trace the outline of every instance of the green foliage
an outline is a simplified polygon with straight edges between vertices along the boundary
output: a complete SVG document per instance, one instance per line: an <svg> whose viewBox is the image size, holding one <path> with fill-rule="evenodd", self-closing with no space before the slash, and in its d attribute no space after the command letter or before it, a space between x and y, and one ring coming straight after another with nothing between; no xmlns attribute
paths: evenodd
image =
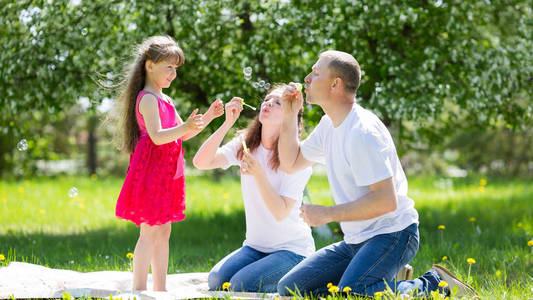
<svg viewBox="0 0 533 300"><path fill-rule="evenodd" d="M242 67L253 67L253 81L264 80L269 83L295 81L302 82L320 52L327 49L337 49L351 53L358 59L364 72L357 100L363 105L374 110L387 124L397 129L396 135L402 142L400 151L425 142L434 143L460 125L482 128L503 122L512 128L520 129L530 127L533 111L530 90L533 76L533 0L494 1L346 1L342 0L326 1L298 0L288 1L187 0L183 1L80 1L4 1L0 2L0 43L4 47L0 54L0 88L5 96L0 99L2 143L13 147L20 137L28 132L24 123L33 121L30 110L54 115L77 103L80 97L87 97L93 105L88 110L93 110L110 92L98 88L94 79L117 82L134 46L150 35L167 34L176 38L186 53L186 63L178 71L178 78L168 92L175 100L179 112L185 116L196 107L204 108L218 96L227 101L233 95L243 96L248 103L257 104L265 90L255 88L243 78ZM319 120L321 113L317 107L306 111L306 119L311 126ZM0 162L12 160L12 151L1 149ZM247 123L247 118L240 118L239 127ZM253 117L253 112L245 110L245 117ZM189 142L186 147L199 146Z"/></svg>

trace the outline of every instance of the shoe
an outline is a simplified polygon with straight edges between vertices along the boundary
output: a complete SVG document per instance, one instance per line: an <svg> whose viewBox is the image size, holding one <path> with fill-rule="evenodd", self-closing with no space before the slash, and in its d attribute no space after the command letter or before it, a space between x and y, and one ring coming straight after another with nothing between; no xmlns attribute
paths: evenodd
<svg viewBox="0 0 533 300"><path fill-rule="evenodd" d="M463 297L480 297L471 286L460 280L451 273L448 269L443 266L436 264L434 264L432 268L439 275L442 280L447 282L450 291L452 294L455 288L456 290L455 294L451 295L452 296L460 298Z"/></svg>
<svg viewBox="0 0 533 300"><path fill-rule="evenodd" d="M410 280L412 279L413 269L413 267L408 264L406 264L406 265L402 267L395 277L395 281L399 281Z"/></svg>

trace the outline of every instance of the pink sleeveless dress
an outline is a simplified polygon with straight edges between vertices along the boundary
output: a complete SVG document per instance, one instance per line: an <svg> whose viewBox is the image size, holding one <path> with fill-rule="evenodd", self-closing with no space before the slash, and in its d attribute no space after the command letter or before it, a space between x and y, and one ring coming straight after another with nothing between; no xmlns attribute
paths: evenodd
<svg viewBox="0 0 533 300"><path fill-rule="evenodd" d="M149 92L141 91L137 97L136 108L136 117L140 130L140 136L133 153L130 157L130 161L125 180L116 205L116 217L134 222L138 227L142 222L151 225L162 225L168 222L177 222L185 219L185 194L184 161L182 143L181 139L162 145L157 145L153 143L147 132L144 120L138 109L140 98ZM179 122L172 104L156 96L158 104L162 128L168 128L177 126Z"/></svg>

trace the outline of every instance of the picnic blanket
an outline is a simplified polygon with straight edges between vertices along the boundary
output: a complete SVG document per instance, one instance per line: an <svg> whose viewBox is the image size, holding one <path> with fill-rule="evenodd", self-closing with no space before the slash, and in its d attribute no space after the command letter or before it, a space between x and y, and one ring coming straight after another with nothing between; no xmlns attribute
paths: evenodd
<svg viewBox="0 0 533 300"><path fill-rule="evenodd" d="M8 266L0 267L0 299L9 299L10 295L16 298L61 298L65 292L74 297L87 297L108 298L112 294L113 298L130 299L184 299L213 298L264 299L274 299L278 294L218 292L208 291L207 280L208 273L198 273L168 274L167 279L167 292L156 292L152 291L134 292L130 291L132 278L131 272L119 271L81 272L69 270L55 269L33 264L18 262L11 262ZM152 287L151 274L148 278L148 289Z"/></svg>

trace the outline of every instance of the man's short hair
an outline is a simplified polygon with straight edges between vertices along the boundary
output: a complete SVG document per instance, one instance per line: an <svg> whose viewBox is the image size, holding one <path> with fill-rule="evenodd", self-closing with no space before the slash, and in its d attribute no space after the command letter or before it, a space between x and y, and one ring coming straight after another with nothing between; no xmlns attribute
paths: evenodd
<svg viewBox="0 0 533 300"><path fill-rule="evenodd" d="M330 59L328 66L334 77L340 77L343 81L345 90L350 93L356 93L357 90L360 84L361 72L359 64L355 58L348 53L334 50L331 50L320 53L320 57L326 57Z"/></svg>

